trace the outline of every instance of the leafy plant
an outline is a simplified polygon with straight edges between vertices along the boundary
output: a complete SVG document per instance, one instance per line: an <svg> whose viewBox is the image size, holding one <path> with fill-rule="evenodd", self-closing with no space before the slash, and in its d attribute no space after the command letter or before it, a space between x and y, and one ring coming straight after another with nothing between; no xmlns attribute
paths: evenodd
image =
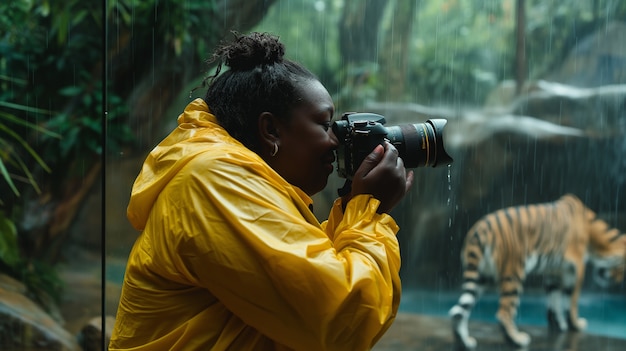
<svg viewBox="0 0 626 351"><path fill-rule="evenodd" d="M10 269L15 269L18 265L20 261L19 248L17 242L17 230L12 220L6 216L4 212L0 210L0 263L9 268Z"/></svg>
<svg viewBox="0 0 626 351"><path fill-rule="evenodd" d="M6 273L23 282L27 287L34 300L49 311L52 307L50 304L59 303L64 286L62 281L53 267L37 260L30 262L26 262L23 258L18 244L17 229L12 219L6 216L4 212L0 210L0 269Z"/></svg>
<svg viewBox="0 0 626 351"><path fill-rule="evenodd" d="M102 152L103 126L103 90L101 70L102 61L101 4L96 0L53 2L46 0L17 0L0 3L0 271L22 281L27 287L32 298L45 306L59 299L63 284L58 276L54 265L29 252L32 242L40 239L35 236L23 235L23 225L17 219L28 203L39 202L38 195L48 201L58 192L64 191L64 183L71 171L96 164ZM121 145L130 139L130 133L121 131L110 145ZM124 109L113 105L109 118L115 118L124 113ZM120 98L109 100L121 105Z"/></svg>
<svg viewBox="0 0 626 351"><path fill-rule="evenodd" d="M24 158L29 157L43 170L49 173L51 169L24 137L25 132L39 133L54 138L60 138L59 134L50 131L38 125L25 120L7 111L12 111L30 114L49 115L49 111L30 107L2 100L0 104L4 109L0 113L0 172L2 181L11 191L14 197L21 197L20 187L15 182L28 184L39 194L41 190L29 166L30 161ZM18 240L18 231L13 219L0 209L0 268L6 273L25 283L35 298L45 307L49 305L45 296L50 296L54 301L58 301L62 285L55 271L50 267L38 262L27 262L22 255ZM16 85L24 85L25 81L2 76L0 82L4 85L10 83ZM0 206L5 205L4 192L0 199Z"/></svg>
<svg viewBox="0 0 626 351"><path fill-rule="evenodd" d="M59 134L50 131L42 127L21 119L12 114L0 110L0 146L2 146L2 151L0 151L0 173L3 179L12 191L14 195L19 196L20 192L15 184L14 179L22 180L28 183L40 194L40 189L20 151L24 151L33 158L40 167L46 172L50 172L50 168L39 155L28 143L22 136L11 127L11 124L42 133L52 138L60 138ZM0 101L0 106L35 113L42 113L47 114L47 111L2 101ZM9 171L14 168L18 173L16 174ZM4 203L0 196L0 206Z"/></svg>
<svg viewBox="0 0 626 351"><path fill-rule="evenodd" d="M49 114L49 111L39 109L12 103L5 101L0 101L0 106L5 108L0 114L0 171L2 181L11 191L14 197L21 197L21 192L16 182L26 183L32 187L38 195L42 192L29 166L29 161L24 159L28 155L43 171L50 173L51 169L38 153L17 130L40 133L51 138L60 139L60 135L30 122L26 121L7 111L11 110L34 114ZM63 284L52 267L36 260L29 262L23 257L18 238L18 231L13 219L0 209L0 269L24 283L35 300L39 302L44 308L49 309L50 303L59 302ZM5 202L0 196L0 206L4 206ZM5 82L7 77L1 77Z"/></svg>

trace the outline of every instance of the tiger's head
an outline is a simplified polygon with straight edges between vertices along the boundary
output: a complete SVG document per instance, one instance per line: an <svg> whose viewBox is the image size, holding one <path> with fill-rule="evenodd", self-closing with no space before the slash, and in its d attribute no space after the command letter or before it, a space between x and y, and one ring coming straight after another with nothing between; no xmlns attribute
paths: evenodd
<svg viewBox="0 0 626 351"><path fill-rule="evenodd" d="M624 281L624 276L626 273L626 261L621 257L616 257L611 257L594 260L592 274L593 280L599 287L606 288L612 285L619 284Z"/></svg>
<svg viewBox="0 0 626 351"><path fill-rule="evenodd" d="M604 221L595 217L595 215L592 211L588 210L590 241L591 252L590 252L593 269L592 276L595 283L604 288L616 284L623 283L626 272L626 234L622 233L616 228L609 228L608 224Z"/></svg>

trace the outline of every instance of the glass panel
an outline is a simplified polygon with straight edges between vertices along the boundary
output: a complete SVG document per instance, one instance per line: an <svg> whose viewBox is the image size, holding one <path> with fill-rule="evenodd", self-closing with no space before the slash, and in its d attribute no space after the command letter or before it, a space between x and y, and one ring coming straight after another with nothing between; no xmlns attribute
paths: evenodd
<svg viewBox="0 0 626 351"><path fill-rule="evenodd" d="M617 233L626 229L624 176L626 76L625 3L614 1L495 0L491 1L381 1L299 0L252 2L222 1L110 2L109 31L111 95L119 96L128 108L126 124L134 135L133 143L108 155L106 185L108 314L120 293L126 260L137 233L127 222L125 212L132 184L148 152L174 128L177 117L192 99L204 96L206 88L195 89L216 66L203 64L221 39L230 39L229 30L269 32L278 35L286 47L286 56L303 64L317 75L333 97L338 120L345 111L369 112L384 115L389 133L396 127L424 126L430 118L446 120L434 134L440 144L430 144L431 155L422 150L418 133L402 135L398 146L405 163L416 166L409 159L429 156L440 162L434 167L414 166L415 182L403 202L390 213L401 228L398 234L402 259L402 297L396 321L373 349L380 350L446 349L459 342L471 347L464 325L483 349L500 349L508 341L523 345L530 342L533 349L623 349L626 302L624 282L599 286L597 272L612 272L613 264L625 261ZM325 220L344 178L333 172L326 189L313 197L317 219ZM583 324L568 317L570 298L580 298L575 307L588 324L580 333L552 332L559 329L575 329ZM569 193L580 199L562 206L554 202ZM575 272L587 272L578 290ZM487 220L480 219L503 208L511 209ZM462 255L466 238L468 249L464 274ZM444 156L444 149L455 160L448 166ZM500 333L499 319L510 333ZM533 338L515 332L514 324ZM472 229L475 223L482 223L486 229ZM481 296L477 286L486 287Z"/></svg>

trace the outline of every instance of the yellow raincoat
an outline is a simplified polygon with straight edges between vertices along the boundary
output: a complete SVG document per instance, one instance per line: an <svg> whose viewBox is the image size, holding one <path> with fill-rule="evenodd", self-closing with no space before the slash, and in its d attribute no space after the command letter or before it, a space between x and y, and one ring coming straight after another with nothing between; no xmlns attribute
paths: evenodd
<svg viewBox="0 0 626 351"><path fill-rule="evenodd" d="M370 196L360 195L351 200L343 213L338 199L335 203L327 221L320 224L310 209L313 200L299 189L286 182L256 154L231 137L219 126L203 100L195 99L178 118L178 127L149 154L133 187L127 214L133 226L141 232L130 255L109 350L275 350L348 351L369 350L391 324L397 312L401 293L399 274L400 260L396 223L389 215L376 213L378 201Z"/></svg>

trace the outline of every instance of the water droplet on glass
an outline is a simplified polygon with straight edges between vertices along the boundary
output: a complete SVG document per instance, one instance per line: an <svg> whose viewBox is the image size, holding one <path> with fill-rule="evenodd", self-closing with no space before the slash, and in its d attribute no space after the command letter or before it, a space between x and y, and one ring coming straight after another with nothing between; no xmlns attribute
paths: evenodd
<svg viewBox="0 0 626 351"><path fill-rule="evenodd" d="M451 202L451 165L448 165L447 170L448 192L447 205L449 206Z"/></svg>

